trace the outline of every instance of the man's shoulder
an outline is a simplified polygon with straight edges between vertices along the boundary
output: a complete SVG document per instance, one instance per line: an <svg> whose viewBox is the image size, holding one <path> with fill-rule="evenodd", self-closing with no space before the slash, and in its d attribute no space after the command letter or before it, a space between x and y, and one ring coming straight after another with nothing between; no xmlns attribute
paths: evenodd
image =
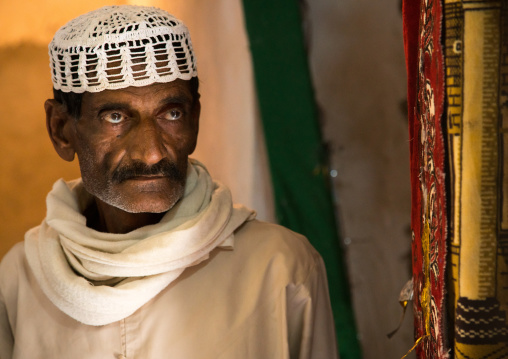
<svg viewBox="0 0 508 359"><path fill-rule="evenodd" d="M13 292L12 287L17 285L20 275L25 277L26 273L26 259L24 246L24 242L19 242L13 246L3 258L0 262L0 292Z"/></svg>
<svg viewBox="0 0 508 359"><path fill-rule="evenodd" d="M252 220L247 222L235 232L235 238L239 237L242 240L248 240L249 242L257 247L267 245L276 248L284 249L290 252L302 252L299 254L312 255L317 253L306 237L287 228L277 224L256 220Z"/></svg>
<svg viewBox="0 0 508 359"><path fill-rule="evenodd" d="M282 226L276 224L255 220L246 223L235 232L235 252L239 252L247 257L249 261L268 268L275 266L282 271L287 270L290 275L295 275L301 279L307 276L310 271L321 261L321 257L305 236L292 231Z"/></svg>
<svg viewBox="0 0 508 359"><path fill-rule="evenodd" d="M8 272L23 264L25 257L24 242L18 242L10 249L0 262L0 277L1 277Z"/></svg>

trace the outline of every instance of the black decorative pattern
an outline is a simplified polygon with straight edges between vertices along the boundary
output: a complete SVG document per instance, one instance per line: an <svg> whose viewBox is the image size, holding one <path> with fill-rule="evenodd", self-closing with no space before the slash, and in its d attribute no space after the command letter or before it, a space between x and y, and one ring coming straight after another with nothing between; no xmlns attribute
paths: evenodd
<svg viewBox="0 0 508 359"><path fill-rule="evenodd" d="M456 341L459 343L474 345L488 345L504 343L508 342L508 328L505 323L506 313L500 309L499 301L495 298L488 298L484 300L474 300L463 297L460 297L457 304L455 329L456 327Z"/></svg>

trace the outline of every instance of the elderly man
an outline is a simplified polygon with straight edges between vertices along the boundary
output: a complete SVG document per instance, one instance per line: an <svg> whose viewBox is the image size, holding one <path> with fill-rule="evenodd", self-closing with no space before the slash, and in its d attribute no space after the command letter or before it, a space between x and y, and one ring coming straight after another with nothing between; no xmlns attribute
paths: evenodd
<svg viewBox="0 0 508 359"><path fill-rule="evenodd" d="M60 29L49 46L54 95L45 105L48 133L56 151L66 162L78 157L82 178L71 182L57 181L47 198L47 215L41 225L27 232L25 240L10 251L0 265L0 359L23 358L185 358L337 358L335 338L324 268L321 258L303 237L279 226L255 220L253 211L233 204L229 190L211 178L202 164L189 158L196 147L200 110L196 65L188 30L182 22L160 9L131 6L113 6L99 9L76 18Z"/></svg>

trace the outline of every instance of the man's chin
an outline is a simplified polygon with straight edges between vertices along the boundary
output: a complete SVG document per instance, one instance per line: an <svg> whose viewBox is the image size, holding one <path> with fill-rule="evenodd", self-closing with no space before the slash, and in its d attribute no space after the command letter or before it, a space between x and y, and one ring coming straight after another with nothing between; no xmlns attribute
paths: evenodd
<svg viewBox="0 0 508 359"><path fill-rule="evenodd" d="M128 213L136 214L139 213L149 213L158 214L167 212L172 208L174 207L175 203L172 203L174 204L161 206L161 205L154 206L138 205L140 206L132 205L125 205L119 204L118 206L112 205Z"/></svg>
<svg viewBox="0 0 508 359"><path fill-rule="evenodd" d="M164 213L170 210L180 199L183 195L184 191L184 185L176 184L171 187L161 190L145 191L137 189L133 190L132 188L119 188L114 191L98 191L92 194L108 205L117 208L128 213Z"/></svg>
<svg viewBox="0 0 508 359"><path fill-rule="evenodd" d="M129 213L164 213L170 210L176 204L183 194L183 190L181 195L179 192L169 196L166 192L162 196L156 193L139 193L135 196L126 196L118 197L104 201L108 204Z"/></svg>

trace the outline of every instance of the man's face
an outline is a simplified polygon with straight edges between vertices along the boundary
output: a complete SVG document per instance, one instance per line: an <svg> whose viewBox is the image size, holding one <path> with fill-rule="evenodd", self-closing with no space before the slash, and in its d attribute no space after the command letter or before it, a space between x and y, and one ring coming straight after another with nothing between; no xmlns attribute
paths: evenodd
<svg viewBox="0 0 508 359"><path fill-rule="evenodd" d="M161 213L169 210L183 195L186 177L188 156L194 151L197 138L199 114L199 100L194 101L187 81L177 80L168 83L114 90L107 90L96 93L85 93L83 97L81 118L73 122L72 143L78 157L83 182L87 191L105 203L131 213Z"/></svg>

